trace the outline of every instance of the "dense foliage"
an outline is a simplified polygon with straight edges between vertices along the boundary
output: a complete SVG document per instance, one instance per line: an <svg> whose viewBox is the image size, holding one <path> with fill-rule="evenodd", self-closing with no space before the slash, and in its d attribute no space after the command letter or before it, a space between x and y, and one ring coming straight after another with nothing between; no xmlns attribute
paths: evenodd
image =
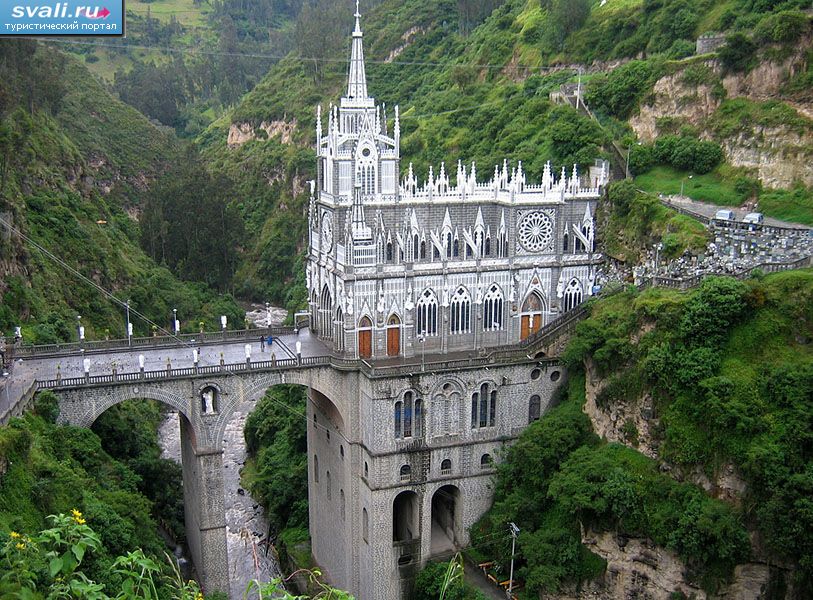
<svg viewBox="0 0 813 600"><path fill-rule="evenodd" d="M278 532L287 529L308 529L308 497L307 444L305 414L306 391L298 386L276 386L268 390L247 419L245 430L247 449L254 461L249 476L244 473L250 493L265 506L267 518Z"/></svg>
<svg viewBox="0 0 813 600"><path fill-rule="evenodd" d="M139 477L138 490L152 502L152 516L179 542L185 539L184 511L181 467L174 461L162 458L157 435L158 428L165 414L158 402L143 400L132 400L112 407L104 412L94 424L92 430L100 439L104 450L114 458L126 465Z"/></svg>
<svg viewBox="0 0 813 600"><path fill-rule="evenodd" d="M158 536L156 523L151 514L153 504L138 491L142 479L127 466L113 458L103 450L100 439L90 430L70 427L58 427L30 413L23 419L13 420L9 426L0 428L0 545L6 545L11 530L32 538L49 525L46 515L67 513L73 508L78 509L95 529L99 542L83 561L82 570L87 577L108 587L108 592L121 588L122 576L113 567L116 557L127 554L137 548L142 548L146 556L164 565L164 544ZM38 578L48 574L37 571Z"/></svg>
<svg viewBox="0 0 813 600"><path fill-rule="evenodd" d="M649 392L655 400L661 423L661 451L663 458L685 469L704 468L712 477L727 465L734 465L749 486L741 501L750 525L760 533L764 546L755 548L796 564L797 585L808 589L813 575L813 548L805 532L813 527L808 510L813 462L810 436L813 414L810 410L813 363L809 342L813 335L813 272L795 271L742 282L727 278L709 278L691 295L656 289L638 295L626 294L597 305L591 318L579 326L577 336L566 351L571 365L590 359L609 383L596 401L605 406ZM640 336L641 326L653 324L655 328Z"/></svg>
<svg viewBox="0 0 813 600"><path fill-rule="evenodd" d="M616 531L624 535L648 537L679 554L696 575L709 576L708 584L728 575L735 565L749 556L748 537L739 519L724 503L708 498L700 488L675 481L660 471L656 462L623 445L599 443L581 406L584 399L584 375L572 377L566 401L528 429L508 452L498 471L494 506L472 530L474 546L485 545L477 554L505 565L511 541L489 539L508 522L514 522L522 529L517 542L522 557L515 571L530 592L554 592L565 583L588 580L601 572L604 563L581 545L580 526L593 531Z"/></svg>

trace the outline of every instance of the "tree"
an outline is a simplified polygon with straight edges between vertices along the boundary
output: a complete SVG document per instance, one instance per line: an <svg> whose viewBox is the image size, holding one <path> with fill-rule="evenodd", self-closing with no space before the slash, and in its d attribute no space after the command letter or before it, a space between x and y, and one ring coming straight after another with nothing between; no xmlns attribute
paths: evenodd
<svg viewBox="0 0 813 600"><path fill-rule="evenodd" d="M565 41L570 34L582 27L586 21L590 14L590 4L588 0L550 0L549 12L550 16L549 25L550 25L549 34L553 46L557 49L562 49Z"/></svg>
<svg viewBox="0 0 813 600"><path fill-rule="evenodd" d="M725 45L718 50L718 56L726 70L736 72L742 72L749 71L753 66L757 60L756 56L757 46L746 33L736 32L727 36Z"/></svg>

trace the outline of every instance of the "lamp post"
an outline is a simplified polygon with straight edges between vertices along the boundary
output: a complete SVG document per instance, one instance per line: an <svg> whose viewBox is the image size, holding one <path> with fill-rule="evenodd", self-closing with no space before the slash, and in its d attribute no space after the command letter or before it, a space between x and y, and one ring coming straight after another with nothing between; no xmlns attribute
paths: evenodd
<svg viewBox="0 0 813 600"><path fill-rule="evenodd" d="M78 337L80 344L85 338L85 333L84 328L81 323L81 315L77 315L76 320L77 318L77 331Z"/></svg>
<svg viewBox="0 0 813 600"><path fill-rule="evenodd" d="M509 580L509 586L507 590L507 598L510 600L512 596L513 582L514 563L514 559L516 539L519 532L520 531L516 524L512 522L509 523L510 532L512 539L512 543L511 562Z"/></svg>
<svg viewBox="0 0 813 600"><path fill-rule="evenodd" d="M656 251L655 256L655 274L657 275L659 267L659 254L662 249L663 249L663 245L662 243L658 243L655 248Z"/></svg>
<svg viewBox="0 0 813 600"><path fill-rule="evenodd" d="M130 321L130 300L128 299L125 304L126 314L126 330L128 342L128 346L131 346L131 341L133 330L132 325Z"/></svg>
<svg viewBox="0 0 813 600"><path fill-rule="evenodd" d="M683 197L684 197L684 185L686 180L685 178L681 180L681 187L680 196ZM690 181L693 177L693 175L689 175L688 178Z"/></svg>
<svg viewBox="0 0 813 600"><path fill-rule="evenodd" d="M179 322L177 319L177 309L173 307L173 330L176 335L179 333Z"/></svg>

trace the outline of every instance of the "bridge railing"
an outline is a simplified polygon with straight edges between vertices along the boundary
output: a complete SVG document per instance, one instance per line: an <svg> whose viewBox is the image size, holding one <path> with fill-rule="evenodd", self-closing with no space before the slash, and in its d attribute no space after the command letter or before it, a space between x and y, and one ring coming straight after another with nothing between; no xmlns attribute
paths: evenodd
<svg viewBox="0 0 813 600"><path fill-rule="evenodd" d="M15 356L20 357L45 356L80 352L91 353L108 352L112 350L129 350L133 348L143 348L180 347L188 345L206 345L219 344L225 341L239 341L248 339L257 340L261 336L276 336L293 334L295 330L291 327L273 327L267 328L233 330L217 332L141 337L134 337L129 340L125 339L99 340L39 345L21 345L15 349Z"/></svg>

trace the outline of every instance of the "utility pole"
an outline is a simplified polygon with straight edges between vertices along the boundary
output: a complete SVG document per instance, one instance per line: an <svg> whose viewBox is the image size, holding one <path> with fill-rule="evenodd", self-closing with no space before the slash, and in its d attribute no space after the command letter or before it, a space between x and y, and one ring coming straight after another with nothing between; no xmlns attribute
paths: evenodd
<svg viewBox="0 0 813 600"><path fill-rule="evenodd" d="M509 580L509 586L507 592L507 598L510 600L512 597L513 581L514 563L514 559L516 539L519 532L520 531L516 524L512 522L509 523L510 532L512 539L512 543L511 562Z"/></svg>

